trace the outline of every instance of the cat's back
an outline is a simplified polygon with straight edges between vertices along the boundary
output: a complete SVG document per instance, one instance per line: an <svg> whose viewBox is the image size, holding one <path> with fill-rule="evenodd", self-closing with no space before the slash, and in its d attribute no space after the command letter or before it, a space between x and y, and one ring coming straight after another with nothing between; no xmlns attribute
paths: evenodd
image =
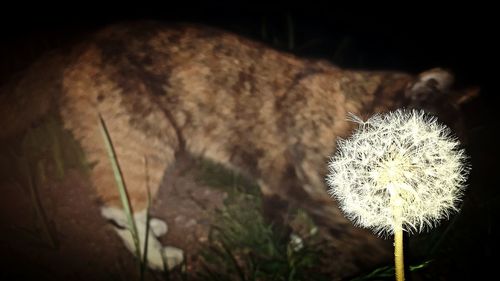
<svg viewBox="0 0 500 281"><path fill-rule="evenodd" d="M170 101L178 100L176 88L191 85L196 88L196 80L210 79L209 83L227 82L231 75L227 75L236 69L241 62L248 61L250 55L255 59L258 52L264 47L235 35L214 28L188 24L166 24L150 21L114 24L87 35L78 41L62 47L42 56L26 69L14 75L0 86L0 107L4 128L0 134L0 139L19 133L34 121L42 117L51 109L60 110L65 95L75 92L69 90L89 87L81 79L85 77L97 84L107 84L134 99L138 96L138 89L145 88L149 94L160 96L168 92ZM102 100L103 96L87 90L85 95L75 98ZM240 62L228 62L227 57L238 57Z"/></svg>

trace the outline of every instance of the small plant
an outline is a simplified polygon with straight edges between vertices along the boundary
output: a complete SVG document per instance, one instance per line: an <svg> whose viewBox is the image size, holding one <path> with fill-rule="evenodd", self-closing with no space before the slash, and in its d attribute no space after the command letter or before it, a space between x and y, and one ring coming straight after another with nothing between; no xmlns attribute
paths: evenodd
<svg viewBox="0 0 500 281"><path fill-rule="evenodd" d="M330 187L329 192L338 202L345 215L357 225L371 229L377 234L383 236L394 235L395 245L395 263L397 280L404 280L403 245L403 231L418 232L434 227L443 219L448 218L451 213L458 211L458 204L461 200L468 171L465 154L456 138L452 137L450 129L438 123L436 118L427 115L422 111L397 110L384 115L376 115L364 122L352 114L351 120L361 125L348 140L339 140L337 153L330 160L327 182Z"/></svg>
<svg viewBox="0 0 500 281"><path fill-rule="evenodd" d="M216 213L209 237L209 243L201 252L202 269L197 272L197 277L202 280L328 280L325 275L321 274L316 267L321 257L321 252L311 237L292 235L283 227L269 224L264 218L261 212L262 207L261 196L258 192L258 188L249 188L249 182L237 175L228 175L229 179L234 179L230 188L226 185L225 189L228 195L223 208ZM306 214L299 211L294 217L293 221L300 220L296 223L308 228ZM210 171L215 169L214 165L209 165ZM220 184L221 180L212 183ZM316 229L312 225L310 229Z"/></svg>

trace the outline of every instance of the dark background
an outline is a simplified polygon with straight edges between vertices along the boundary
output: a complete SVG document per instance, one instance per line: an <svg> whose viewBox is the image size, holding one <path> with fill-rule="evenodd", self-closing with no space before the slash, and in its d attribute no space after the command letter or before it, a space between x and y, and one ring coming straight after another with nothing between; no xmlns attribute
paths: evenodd
<svg viewBox="0 0 500 281"><path fill-rule="evenodd" d="M20 71L45 51L65 45L106 24L121 21L143 19L155 19L168 22L195 22L220 27L267 43L276 48L306 57L324 58L344 68L400 70L415 73L435 67L445 67L455 72L458 87L477 86L481 88L480 96L464 108L468 123L469 142L466 147L471 159L472 171L467 192L461 213L437 232L444 240L438 252L439 262L435 270L439 280L472 280L489 272L498 275L495 267L498 254L500 229L498 224L500 200L496 175L500 172L498 161L498 136L497 106L498 45L495 41L499 35L497 19L499 15L495 8L478 3L438 5L434 3L417 2L380 6L375 3L367 4L360 1L352 8L341 7L334 3L327 5L303 1L300 6L288 3L280 5L254 2L250 3L210 1L203 4L182 2L157 4L143 3L110 3L109 7L103 3L69 2L35 7L31 3L19 4L15 7L2 6L0 24L0 83ZM424 239L428 236L422 235L414 239ZM293 43L289 42L292 33Z"/></svg>
<svg viewBox="0 0 500 281"><path fill-rule="evenodd" d="M2 47L11 51L8 56L2 51L2 65L13 59L12 51L31 53L35 55L39 49L55 47L69 40L106 24L121 21L143 19L155 19L171 22L183 21L203 23L221 27L271 44L282 49L287 49L288 20L292 20L295 45L291 51L302 56L326 58L341 66L367 69L393 69L417 72L436 66L452 68L462 83L475 84L484 84L487 78L491 78L494 67L493 56L498 52L493 43L497 33L495 9L491 6L485 6L475 3L444 5L433 3L415 2L408 5L381 5L360 3L350 8L338 6L333 2L329 5L316 3L296 5L287 3L280 6L270 1L266 3L230 1L192 2L181 1L156 4L135 1L131 3L91 3L77 2L73 3L36 5L29 3L3 7L1 17ZM262 35L263 23L267 28L267 38Z"/></svg>

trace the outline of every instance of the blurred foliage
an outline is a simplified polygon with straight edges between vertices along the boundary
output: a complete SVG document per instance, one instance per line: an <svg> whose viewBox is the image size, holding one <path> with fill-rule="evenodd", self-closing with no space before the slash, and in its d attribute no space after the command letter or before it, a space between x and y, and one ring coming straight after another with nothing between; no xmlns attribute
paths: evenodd
<svg viewBox="0 0 500 281"><path fill-rule="evenodd" d="M202 161L199 179L205 183L218 188L223 188L227 194L224 207L217 211L210 233L208 246L201 251L202 262L203 266L197 273L197 279L206 280L329 280L317 267L323 254L320 247L321 243L316 235L315 226L305 212L297 209L290 213L290 225L294 226L292 230L285 226L276 225L267 221L262 214L262 199L259 190L255 184L243 177L209 161ZM301 238L301 233L307 233Z"/></svg>

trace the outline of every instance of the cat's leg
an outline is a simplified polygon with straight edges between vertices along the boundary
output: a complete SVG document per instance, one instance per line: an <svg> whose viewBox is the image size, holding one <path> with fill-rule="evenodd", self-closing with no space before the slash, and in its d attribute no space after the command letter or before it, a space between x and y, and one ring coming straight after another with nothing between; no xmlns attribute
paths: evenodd
<svg viewBox="0 0 500 281"><path fill-rule="evenodd" d="M167 224L157 219L150 220L151 231L146 234L146 210L148 199L148 189L150 195L154 197L161 183L163 175L169 164L174 161L174 149L165 144L150 139L141 132L130 128L122 131L127 125L127 120L109 120L106 124L116 153L117 161L121 171L134 217L142 249L147 234L148 238L148 265L155 269L163 269L163 263L162 256L167 257L168 268L178 265L182 260L182 251L171 247L163 247L156 237L167 233ZM92 164L90 176L92 184L95 188L100 200L104 203L100 210L103 217L114 222L112 226L129 250L135 254L136 252L131 233L131 228L125 214L118 187L113 173L111 161L104 145L103 135L99 132L100 136L95 136L92 141L89 137L92 133L87 133L87 138L81 140L87 157ZM143 248L140 253L145 253Z"/></svg>
<svg viewBox="0 0 500 281"><path fill-rule="evenodd" d="M100 63L100 53L96 50L90 49L71 67L64 73L63 88L63 97L61 103L61 114L65 127L70 130L85 152L86 159L91 167L90 179L102 204L101 211L103 217L113 222L112 226L132 254L137 252L130 232L131 226L126 218L113 170L111 159L108 153L101 128L99 115L103 119L111 140L125 184L139 235L139 241L142 246L147 235L148 239L148 265L153 268L163 268L162 256L166 256L168 267L173 267L182 261L182 251L172 247L163 247L156 237L167 232L167 224L155 219L150 221L151 231L146 234L146 225L145 210L148 204L148 189L152 197L156 194L166 170L175 160L175 151L179 148L178 134L160 107L142 87L126 89L117 84L114 79L110 79Z"/></svg>
<svg viewBox="0 0 500 281"><path fill-rule="evenodd" d="M138 232L140 247L143 248L145 237L148 236L148 264L155 269L163 269L163 255L167 258L166 263L170 269L182 261L182 251L171 247L163 248L157 237L167 232L167 224L157 219L150 220L151 231L146 233L146 209L148 198L148 188L152 197L156 194L168 164L173 161L173 154L162 154L160 148L154 150L154 144L146 139L134 143L134 132L127 132L127 136L122 136L118 133L112 134L113 126L110 127L110 135L116 139L113 143L116 153L118 162L124 179L134 215L136 227ZM92 169L91 176L92 182L104 204L101 210L102 215L107 219L115 222L114 229L132 253L136 253L132 237L130 225L125 216L117 187L108 156L104 155L104 151L95 151L88 154L101 158ZM141 159L144 155L148 154L149 158ZM110 121L111 125L117 121ZM144 254L144 248L140 252Z"/></svg>

